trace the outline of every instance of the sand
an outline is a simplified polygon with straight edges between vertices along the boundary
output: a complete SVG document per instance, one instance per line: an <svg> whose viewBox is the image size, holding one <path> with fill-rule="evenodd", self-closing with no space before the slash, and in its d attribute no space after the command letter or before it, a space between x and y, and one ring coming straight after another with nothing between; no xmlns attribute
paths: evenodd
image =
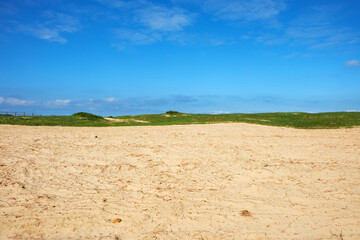
<svg viewBox="0 0 360 240"><path fill-rule="evenodd" d="M237 123L222 124L174 126L87 128L71 127L60 127L0 126L0 225L0 239L249 239L360 239L360 128L328 130L304 130Z"/></svg>

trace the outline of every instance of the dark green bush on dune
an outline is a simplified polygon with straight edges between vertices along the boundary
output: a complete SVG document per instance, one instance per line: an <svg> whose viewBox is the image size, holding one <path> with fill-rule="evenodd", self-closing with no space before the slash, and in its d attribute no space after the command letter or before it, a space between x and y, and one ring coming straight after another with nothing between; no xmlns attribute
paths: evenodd
<svg viewBox="0 0 360 240"><path fill-rule="evenodd" d="M77 113L76 113L72 115L73 117L86 118L88 120L99 120L103 119L103 117L89 113L83 112L79 112Z"/></svg>
<svg viewBox="0 0 360 240"><path fill-rule="evenodd" d="M171 114L169 115L178 114L181 112L173 111L167 111L166 114Z"/></svg>

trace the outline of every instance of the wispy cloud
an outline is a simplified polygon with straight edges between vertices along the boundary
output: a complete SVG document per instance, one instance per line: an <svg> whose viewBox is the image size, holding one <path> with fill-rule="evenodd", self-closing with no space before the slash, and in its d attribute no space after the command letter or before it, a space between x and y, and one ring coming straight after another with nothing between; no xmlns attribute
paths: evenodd
<svg viewBox="0 0 360 240"><path fill-rule="evenodd" d="M116 29L115 31L116 40L113 46L120 50L126 50L132 46L136 46L147 45L162 42L171 42L179 44L184 44L188 43L192 41L193 36L182 32L164 32L154 31L150 29L145 29L141 28L136 30L132 30L124 28L120 29Z"/></svg>
<svg viewBox="0 0 360 240"><path fill-rule="evenodd" d="M8 2L0 2L0 16L4 16L11 15L15 14L17 11L16 7L10 3Z"/></svg>
<svg viewBox="0 0 360 240"><path fill-rule="evenodd" d="M209 113L212 114L216 114L214 115L225 114L230 114L230 112L228 111L219 110L217 111L213 111Z"/></svg>
<svg viewBox="0 0 360 240"><path fill-rule="evenodd" d="M359 104L359 99L350 99L330 98L314 97L310 99L295 99L272 96L259 96L255 97L233 96L206 95L200 96L172 95L173 96L155 97L112 98L102 99L81 100L73 101L66 99L62 100L58 99L53 101L44 102L14 98L10 98L0 97L0 105L3 110L12 111L31 111L40 114L53 114L57 113L66 114L70 114L75 112L84 111L102 115L111 115L115 116L127 114L163 113L169 110L173 110L183 112L190 112L221 114L232 112L253 112L276 111L341 111L349 109L355 109Z"/></svg>
<svg viewBox="0 0 360 240"><path fill-rule="evenodd" d="M128 46L129 44L132 45L145 45L153 43L162 40L162 36L160 34L147 31L146 31L142 29L137 31L125 29L118 29L114 32L116 33L116 37L119 41L115 44L118 48L124 48Z"/></svg>
<svg viewBox="0 0 360 240"><path fill-rule="evenodd" d="M292 6L290 1L287 5L284 0L172 0L168 5L158 4L154 1L144 0L125 1L119 0L97 0L106 6L125 11L130 14L129 20L133 20L131 27L122 26L119 36L126 44L142 45L179 39L173 36L178 36L177 32L183 32L182 36L187 33L185 28L196 23L196 18L202 14L206 13L216 19L221 19L228 22L234 22L244 24L254 24L256 21L257 27L250 33L241 35L239 39L247 39L256 41L266 45L277 45L288 44L292 46L306 46L310 49L317 49L342 46L360 43L360 33L352 28L343 24L339 20L340 14L342 13L341 4L337 5L328 4L314 6L312 3L309 8L297 11L298 16L294 16L292 20L285 22L281 22L278 16L283 12ZM211 45L215 46L227 43L219 40L215 37ZM185 9L199 10L197 14L194 14ZM187 7L192 5L192 9Z"/></svg>
<svg viewBox="0 0 360 240"><path fill-rule="evenodd" d="M354 31L352 28L339 24L335 21L339 18L340 10L339 6L326 5L313 7L306 13L300 16L297 19L290 23L285 32L286 36L291 40L299 44L304 44L309 45L311 49L322 48L332 46L337 46L356 43L359 42L360 37L359 32Z"/></svg>
<svg viewBox="0 0 360 240"><path fill-rule="evenodd" d="M146 45L164 41L171 42L184 42L183 34L181 34L185 27L192 25L194 21L194 15L183 9L178 7L161 5L152 1L140 0L129 1L113 0L98 0L96 1L107 7L114 10L115 14L121 15L122 17L127 16L126 21L119 23L119 27L114 31L117 40L113 45L122 50L126 49L133 45Z"/></svg>
<svg viewBox="0 0 360 240"><path fill-rule="evenodd" d="M19 98L9 97L0 97L0 105L14 107L16 106L21 107L27 107L31 106L36 107L64 107L69 106L72 101L70 99L66 99L62 100L61 99L57 99L53 101L42 101L28 100Z"/></svg>
<svg viewBox="0 0 360 240"><path fill-rule="evenodd" d="M0 104L4 105L17 106L27 106L34 105L35 103L35 101L29 100L25 100L17 98L9 97L8 98L0 97Z"/></svg>
<svg viewBox="0 0 360 240"><path fill-rule="evenodd" d="M284 0L172 0L173 3L179 5L193 5L198 6L204 11L220 19L233 21L236 20L254 21L261 20L268 20L273 18L286 9L286 5Z"/></svg>
<svg viewBox="0 0 360 240"><path fill-rule="evenodd" d="M213 46L218 46L223 45L226 43L224 41L216 39L210 39L210 44Z"/></svg>
<svg viewBox="0 0 360 240"><path fill-rule="evenodd" d="M132 1L124 0L95 0L98 2L108 7L112 8L127 9L137 7L142 5L146 3L148 1L142 0L130 0Z"/></svg>
<svg viewBox="0 0 360 240"><path fill-rule="evenodd" d="M58 99L53 101L39 102L35 102L37 103L33 105L36 105L37 107L56 108L63 108L69 106L71 106L70 105L72 101L70 99L66 99L62 100L60 99Z"/></svg>
<svg viewBox="0 0 360 240"><path fill-rule="evenodd" d="M266 45L278 45L287 44L293 46L305 46L310 50L341 47L353 44L360 43L360 32L355 30L347 25L343 25L338 22L341 8L336 5L324 5L320 6L313 6L305 10L291 21L287 23L284 23L283 27L277 31L269 32L264 31L248 35L257 41Z"/></svg>
<svg viewBox="0 0 360 240"><path fill-rule="evenodd" d="M116 101L116 98L112 97L108 98L107 98L103 101L111 103Z"/></svg>
<svg viewBox="0 0 360 240"><path fill-rule="evenodd" d="M191 24L192 20L191 16L181 9L177 8L168 8L157 6L153 6L142 9L136 11L137 16L135 17L136 21L145 26L155 31L180 31L185 27Z"/></svg>
<svg viewBox="0 0 360 240"><path fill-rule="evenodd" d="M345 64L347 67L360 67L360 61L358 60L348 60L350 61L346 61Z"/></svg>
<svg viewBox="0 0 360 240"><path fill-rule="evenodd" d="M282 18L282 13L294 6L291 1L283 0L177 0L165 1L143 0L94 0L82 3L67 3L61 0L49 1L29 0L25 1L8 1L8 3L0 3L0 15L6 16L0 25L7 32L22 32L50 42L66 43L70 33L78 32L83 24L90 25L97 21L104 23L105 30L115 32L113 41L113 45L120 49L132 46L147 45L162 42L174 42L183 44L197 42L213 46L228 44L229 35L220 35L218 29L206 28L205 33L202 28L189 28L193 25L202 24L196 20L216 21L221 20L234 26L242 25L244 31L232 43L244 39L261 43L265 45L275 45L288 44L292 46L306 46L310 49L326 48L360 43L360 32L348 26L346 21L339 21L344 12L341 8L342 4L334 5L329 4L317 6L308 3L304 8L295 10ZM35 12L28 14L22 14L30 5ZM205 35L217 35L207 39L201 37ZM287 22L280 22L285 18Z"/></svg>
<svg viewBox="0 0 360 240"><path fill-rule="evenodd" d="M212 13L216 16L222 19L229 20L245 20L249 21L260 20L264 20L272 18L277 16L281 11L285 10L286 6L283 0L249 0L245 1L231 0L209 0L207 1L203 1L202 5L205 10Z"/></svg>
<svg viewBox="0 0 360 240"><path fill-rule="evenodd" d="M280 34L268 33L263 33L255 38L256 41L261 43L265 45L280 45L285 43L289 40L286 37Z"/></svg>
<svg viewBox="0 0 360 240"><path fill-rule="evenodd" d="M60 31L57 29L51 29L47 27L40 25L36 26L23 26L22 29L26 32L30 33L32 35L41 39L47 40L51 42L56 42L63 43L61 44L67 43L67 39L61 36L60 35Z"/></svg>
<svg viewBox="0 0 360 240"><path fill-rule="evenodd" d="M68 105L72 102L71 101L70 99L60 100L58 99L54 101L55 105L64 106Z"/></svg>
<svg viewBox="0 0 360 240"><path fill-rule="evenodd" d="M339 45L349 44L353 43L351 41L357 38L357 34L350 29L345 27L340 27L336 28L332 26L328 25L322 26L312 25L314 26L295 26L289 27L286 31L286 35L292 40L298 43L310 45L309 46L313 49Z"/></svg>
<svg viewBox="0 0 360 240"><path fill-rule="evenodd" d="M66 38L61 35L67 33L73 33L79 30L80 26L79 20L72 16L66 14L55 12L48 11L43 14L43 20L27 24L18 24L18 30L32 35L41 39L47 40L51 42L58 42L63 44L67 42Z"/></svg>

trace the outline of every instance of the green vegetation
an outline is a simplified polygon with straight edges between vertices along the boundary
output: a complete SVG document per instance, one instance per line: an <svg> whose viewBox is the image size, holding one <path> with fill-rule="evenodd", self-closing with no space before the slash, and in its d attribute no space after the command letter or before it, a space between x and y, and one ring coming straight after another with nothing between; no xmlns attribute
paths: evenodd
<svg viewBox="0 0 360 240"><path fill-rule="evenodd" d="M80 114L74 114L71 116L8 116L0 115L0 124L24 125L39 126L107 126L108 121L101 117L96 115L79 113Z"/></svg>
<svg viewBox="0 0 360 240"><path fill-rule="evenodd" d="M180 114L180 112L174 111L167 111L166 114L175 115L176 114Z"/></svg>
<svg viewBox="0 0 360 240"><path fill-rule="evenodd" d="M36 116L32 117L14 116L0 116L0 124L28 125L39 126L96 126L100 127L107 126L137 126L160 125L174 125L197 124L240 122L266 125L287 127L312 129L349 127L360 126L360 112L336 112L311 114L307 113L271 113L249 114L223 114L219 115L205 114L191 114L181 113L174 111L169 111L164 114L141 115L131 116L122 116L105 119L100 116L82 112L74 114L71 116Z"/></svg>
<svg viewBox="0 0 360 240"><path fill-rule="evenodd" d="M76 113L71 116L76 117L77 117L81 119L81 118L92 121L97 120L103 119L103 117L89 113L83 112L79 112L77 113Z"/></svg>

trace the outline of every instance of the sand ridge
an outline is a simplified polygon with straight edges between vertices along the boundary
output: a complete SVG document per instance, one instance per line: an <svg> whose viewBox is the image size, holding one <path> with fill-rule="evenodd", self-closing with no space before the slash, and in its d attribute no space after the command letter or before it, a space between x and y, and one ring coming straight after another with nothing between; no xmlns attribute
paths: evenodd
<svg viewBox="0 0 360 240"><path fill-rule="evenodd" d="M121 127L92 128L80 127L58 127L0 126L0 175L1 179L0 198L0 239L310 239L360 239L360 128L327 130L305 130L236 123L221 124L173 126Z"/></svg>

